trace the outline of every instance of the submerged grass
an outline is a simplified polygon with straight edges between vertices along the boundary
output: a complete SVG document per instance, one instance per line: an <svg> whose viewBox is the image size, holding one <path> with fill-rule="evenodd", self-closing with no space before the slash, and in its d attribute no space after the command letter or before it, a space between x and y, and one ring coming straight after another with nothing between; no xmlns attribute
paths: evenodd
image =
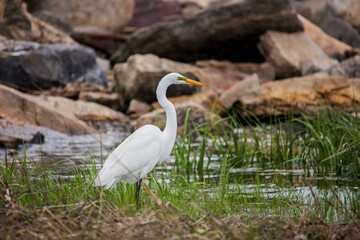
<svg viewBox="0 0 360 240"><path fill-rule="evenodd" d="M289 117L284 120L273 116L266 125L255 119L242 121L235 117L215 122L209 121L201 125L194 123L187 114L182 136L178 140L174 150L175 160L174 167L162 169L160 177L153 172L146 183L154 194L143 188L140 203L135 201L135 185L118 183L115 188L105 191L91 185L97 170L94 158L90 168L80 168L74 165L69 175L61 175L48 169L44 163L33 162L26 157L26 149L24 145L24 158L6 159L0 166L0 233L4 239L18 238L129 238L133 237L150 238L254 238L260 236L268 239L307 238L330 239L342 238L355 239L360 236L360 206L359 179L360 175L359 160L360 148L359 119L343 112L322 111L313 116ZM304 169L306 179L298 187L290 186L286 178L273 178L272 182L264 182L258 175L250 182L242 176L234 175L231 170L241 167L245 168L254 166L269 169L291 170ZM220 161L218 170L214 170L211 166L215 155ZM347 179L345 186L328 178ZM310 179L321 180L322 184L318 184Z"/></svg>

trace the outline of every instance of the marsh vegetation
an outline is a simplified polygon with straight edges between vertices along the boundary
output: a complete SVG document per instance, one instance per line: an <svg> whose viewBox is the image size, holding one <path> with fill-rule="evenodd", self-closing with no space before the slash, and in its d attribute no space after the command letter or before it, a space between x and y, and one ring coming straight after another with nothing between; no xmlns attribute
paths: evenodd
<svg viewBox="0 0 360 240"><path fill-rule="evenodd" d="M1 233L4 238L68 238L87 237L91 238L110 237L117 235L165 238L169 237L190 238L254 238L259 235L266 238L303 236L310 238L328 239L332 237L354 239L360 235L359 216L360 208L359 173L360 137L358 117L344 112L324 110L312 116L271 117L266 123L255 118L241 119L234 117L198 125L188 117L173 151L173 157L150 174L142 189L140 201L136 202L134 185L119 183L113 189L105 191L91 184L101 163L109 152L101 150L102 154L94 156L90 154L81 164L68 164L59 171L46 162L46 155L37 162L26 155L26 144L21 156L8 156L1 164L0 190L1 194Z"/></svg>

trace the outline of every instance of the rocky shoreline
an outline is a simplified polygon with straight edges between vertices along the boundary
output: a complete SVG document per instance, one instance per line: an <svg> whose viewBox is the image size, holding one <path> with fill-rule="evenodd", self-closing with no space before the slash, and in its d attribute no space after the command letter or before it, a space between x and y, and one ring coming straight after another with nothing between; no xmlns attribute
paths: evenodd
<svg viewBox="0 0 360 240"><path fill-rule="evenodd" d="M91 133L99 130L94 121L111 121L135 127L154 122L155 118L162 115L162 111L156 103L155 90L158 82L167 72L177 72L207 84L208 88L177 86L170 88L167 95L176 105L180 126L187 108L191 108L191 116L199 123L206 121L210 114L225 116L230 109L241 115L251 113L261 117L273 114L310 113L324 107L330 107L347 111L359 110L360 92L360 32L360 17L353 13L360 5L360 1L352 0L344 3L339 0L296 1L280 0L183 1L139 0L113 1L65 1L57 5L55 0L33 1L21 1L9 0L0 2L0 145L12 148L25 141L35 143L47 140L40 133L32 131L24 137L24 127L39 126L71 135L77 135Z"/></svg>

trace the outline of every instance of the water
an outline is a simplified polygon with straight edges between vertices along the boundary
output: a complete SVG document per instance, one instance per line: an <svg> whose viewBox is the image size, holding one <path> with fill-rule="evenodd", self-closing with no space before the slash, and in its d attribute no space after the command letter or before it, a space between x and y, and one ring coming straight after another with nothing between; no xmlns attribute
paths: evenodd
<svg viewBox="0 0 360 240"><path fill-rule="evenodd" d="M61 175L63 179L71 179L71 169L75 165L81 168L92 168L92 161L96 162L96 168L100 169L103 162L111 151L130 134L121 128L120 130L79 136L70 136L50 130L41 130L45 137L45 142L42 144L28 144L21 146L15 151L7 151L1 147L0 152L0 159L10 162L14 159L19 162L17 159L24 159L26 155L28 167L33 167L35 162L36 165L44 164L56 174ZM229 167L227 172L229 175L229 194L233 194L231 190L240 189L243 195L251 198L255 195L260 193L263 198L271 200L279 196L279 194L288 195L295 202L299 200L298 197L302 195L302 201L310 204L314 202L314 198L309 186L313 186L314 193L318 194L322 191L327 191L331 194L328 186L329 182L335 187L340 199L347 203L349 198L359 195L359 182L352 179L333 177L328 177L326 181L321 177L315 176L311 170L306 172L302 169L282 170L284 169L264 169L256 166L256 159L254 166L237 168ZM212 189L214 185L208 183L217 183L220 177L220 171L222 162L217 155L213 155L204 159L204 166L209 166L205 170L204 175L206 192L211 195ZM172 155L169 160L156 168L152 173L160 181L170 181L167 174L173 170L176 161L174 156ZM199 145L199 140L190 145L194 148ZM207 143L210 147L212 143L210 139ZM196 177L192 175L191 180L193 181ZM254 139L248 138L249 142ZM197 162L200 159L195 158Z"/></svg>

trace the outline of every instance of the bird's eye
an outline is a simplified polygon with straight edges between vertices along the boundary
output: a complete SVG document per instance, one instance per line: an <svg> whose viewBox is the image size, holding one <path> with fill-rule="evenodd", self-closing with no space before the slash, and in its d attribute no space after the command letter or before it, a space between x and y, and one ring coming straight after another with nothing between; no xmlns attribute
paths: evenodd
<svg viewBox="0 0 360 240"><path fill-rule="evenodd" d="M179 76L178 79L179 80L185 81L185 77L183 77Z"/></svg>

